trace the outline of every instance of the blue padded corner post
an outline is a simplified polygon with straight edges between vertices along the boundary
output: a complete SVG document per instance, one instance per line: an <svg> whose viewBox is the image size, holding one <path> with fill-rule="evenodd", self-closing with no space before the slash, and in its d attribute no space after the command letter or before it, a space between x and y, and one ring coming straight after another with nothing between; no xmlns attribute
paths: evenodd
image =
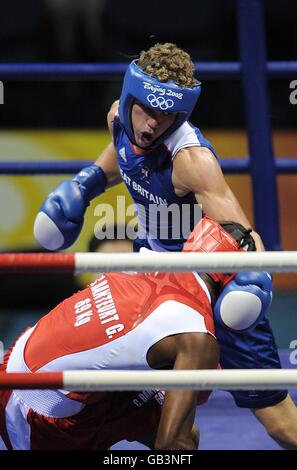
<svg viewBox="0 0 297 470"><path fill-rule="evenodd" d="M266 44L264 34L264 27L262 5L262 0L237 0L238 31L245 104L246 122L248 134L251 173L252 177L254 214L256 229L260 234L267 250L280 250L279 216L276 173L274 162L274 157L270 119L270 109L268 97L266 63Z"/></svg>

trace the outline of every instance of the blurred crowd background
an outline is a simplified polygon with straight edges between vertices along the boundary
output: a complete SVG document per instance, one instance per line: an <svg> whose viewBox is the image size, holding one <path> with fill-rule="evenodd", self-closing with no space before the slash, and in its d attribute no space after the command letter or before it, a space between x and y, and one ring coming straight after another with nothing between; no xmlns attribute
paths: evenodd
<svg viewBox="0 0 297 470"><path fill-rule="evenodd" d="M156 42L173 42L188 51L197 65L197 75L199 79L199 62L239 61L239 55L235 0L182 0L150 0L146 2L138 0L11 0L0 2L0 63L52 62L56 63L91 62L127 62ZM94 160L110 139L106 131L106 114L113 100L119 97L122 77L108 77L98 80L4 80L5 97L4 104L0 106L0 160ZM6 347L24 327L87 281L64 275L40 276L1 275L0 340L4 338ZM198 106L192 116L193 123L202 129L222 157L245 157L248 152L241 81L235 80L212 80L205 78ZM0 251L31 251L40 249L35 242L32 229L35 216L44 198L66 176L0 176ZM297 60L297 0L263 0L268 61ZM291 79L269 80L269 91L275 153L277 157L297 157L297 106L289 102L289 86ZM272 309L271 316L279 346L286 349L297 336L297 276L292 274L284 276L275 276L277 292ZM284 250L297 250L296 200L297 196L297 175L280 175L278 179L281 230ZM115 203L116 194L126 195L128 205L131 201L123 187L106 193L91 205L81 237L70 251L88 251L95 227L94 207L101 202ZM251 220L253 220L251 180L248 175L226 177Z"/></svg>

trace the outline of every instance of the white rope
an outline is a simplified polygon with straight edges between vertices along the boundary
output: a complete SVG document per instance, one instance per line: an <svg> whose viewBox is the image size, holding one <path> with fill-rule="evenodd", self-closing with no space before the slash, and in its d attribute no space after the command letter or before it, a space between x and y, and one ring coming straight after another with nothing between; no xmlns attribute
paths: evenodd
<svg viewBox="0 0 297 470"><path fill-rule="evenodd" d="M221 253L167 253L152 252L148 254L136 253L105 254L101 253L75 253L75 261L76 273L91 272L113 272L126 271L149 272L161 271L164 272L172 271L177 272L194 271L199 272L231 272L254 271L285 272L297 272L297 251L278 251L276 252L247 252L233 253L229 252Z"/></svg>
<svg viewBox="0 0 297 470"><path fill-rule="evenodd" d="M191 370L171 371L167 370L151 371L102 371L65 371L63 374L63 381L65 390L89 391L136 390L161 389L165 390L172 389L185 389L208 390L219 388L229 390L278 390L288 388L297 388L297 370L287 369L253 369L248 370L242 369L236 370Z"/></svg>

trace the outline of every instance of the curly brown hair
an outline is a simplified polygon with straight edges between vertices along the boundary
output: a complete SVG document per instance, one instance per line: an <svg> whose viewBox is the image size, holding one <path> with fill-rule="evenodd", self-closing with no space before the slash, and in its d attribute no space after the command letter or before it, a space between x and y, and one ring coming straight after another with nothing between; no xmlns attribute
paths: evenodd
<svg viewBox="0 0 297 470"><path fill-rule="evenodd" d="M189 54L172 43L157 43L146 51L141 52L137 65L145 72L157 78L160 82L164 82L171 80L175 82L182 87L193 87L197 82L194 77L194 65Z"/></svg>

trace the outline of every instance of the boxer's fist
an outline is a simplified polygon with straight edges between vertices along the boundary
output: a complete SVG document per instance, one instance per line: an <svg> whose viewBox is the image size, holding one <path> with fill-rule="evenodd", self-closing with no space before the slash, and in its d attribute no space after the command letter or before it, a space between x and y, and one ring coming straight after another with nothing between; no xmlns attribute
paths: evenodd
<svg viewBox="0 0 297 470"><path fill-rule="evenodd" d="M272 298L272 280L270 275L265 272L244 272L237 274L233 281L228 283L221 293L214 307L214 314L216 323L237 332L242 332L253 328L258 324L266 313L270 305Z"/></svg>
<svg viewBox="0 0 297 470"><path fill-rule="evenodd" d="M34 223L34 235L37 241L45 248L51 250L65 249L72 245L76 240L82 228L86 209L93 198L105 191L107 181L105 174L101 168L96 165L92 165L80 171L73 180L67 180L60 184L51 192L42 205Z"/></svg>

